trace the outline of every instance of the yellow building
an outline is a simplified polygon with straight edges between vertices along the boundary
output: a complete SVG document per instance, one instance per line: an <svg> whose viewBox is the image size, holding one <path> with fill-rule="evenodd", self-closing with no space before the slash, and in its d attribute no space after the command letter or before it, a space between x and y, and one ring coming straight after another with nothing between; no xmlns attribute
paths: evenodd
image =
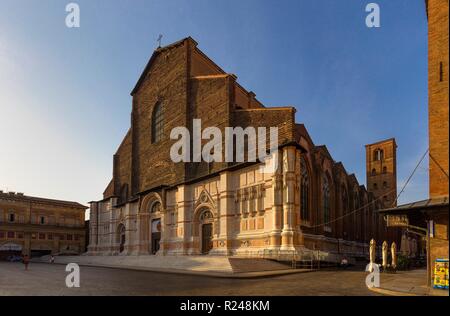
<svg viewBox="0 0 450 316"><path fill-rule="evenodd" d="M76 202L63 201L27 196L22 193L8 192L7 194L0 190L0 259L13 255L27 254L31 256L39 256L47 254L79 254L85 251L85 223L84 218L87 207Z"/></svg>

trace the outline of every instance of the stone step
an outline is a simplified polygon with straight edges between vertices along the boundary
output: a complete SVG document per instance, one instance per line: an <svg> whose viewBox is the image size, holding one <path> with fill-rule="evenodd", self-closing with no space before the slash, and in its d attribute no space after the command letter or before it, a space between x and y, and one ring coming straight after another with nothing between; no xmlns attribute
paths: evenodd
<svg viewBox="0 0 450 316"><path fill-rule="evenodd" d="M289 265L275 261L266 259L241 258L228 258L229 262L230 262L233 273L239 273L254 272L265 271L284 270L292 268Z"/></svg>
<svg viewBox="0 0 450 316"><path fill-rule="evenodd" d="M224 272L232 273L233 271L231 265L227 257L215 256L156 256L147 255L143 256L55 256L55 262L64 264L71 263L75 263L89 265L98 265L102 266L123 267L149 268L182 270L195 271ZM45 257L40 260L49 262L49 258Z"/></svg>

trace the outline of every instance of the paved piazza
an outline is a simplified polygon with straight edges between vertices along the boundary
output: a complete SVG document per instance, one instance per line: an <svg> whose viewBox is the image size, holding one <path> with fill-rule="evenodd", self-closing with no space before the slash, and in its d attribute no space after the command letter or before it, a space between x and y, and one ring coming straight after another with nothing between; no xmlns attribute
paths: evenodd
<svg viewBox="0 0 450 316"><path fill-rule="evenodd" d="M134 295L138 296L147 295L182 295L186 296L207 295L344 295L376 295L365 287L365 273L361 271L325 271L295 274L267 278L251 279L230 279L139 271L91 267L80 267L81 273L81 288L66 288L65 283L66 273L64 265L56 265L31 263L29 271L25 271L22 263L12 263L0 262L0 295Z"/></svg>

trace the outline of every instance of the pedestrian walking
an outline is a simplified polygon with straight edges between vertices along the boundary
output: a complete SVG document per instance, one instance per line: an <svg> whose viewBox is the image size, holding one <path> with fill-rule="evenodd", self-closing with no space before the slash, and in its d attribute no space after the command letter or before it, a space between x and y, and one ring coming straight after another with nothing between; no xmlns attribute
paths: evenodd
<svg viewBox="0 0 450 316"><path fill-rule="evenodd" d="M23 257L23 263L25 267L25 270L28 270L29 261L29 257L26 253Z"/></svg>
<svg viewBox="0 0 450 316"><path fill-rule="evenodd" d="M55 259L53 255L51 255L50 259L50 263L52 263L53 264L55 260Z"/></svg>

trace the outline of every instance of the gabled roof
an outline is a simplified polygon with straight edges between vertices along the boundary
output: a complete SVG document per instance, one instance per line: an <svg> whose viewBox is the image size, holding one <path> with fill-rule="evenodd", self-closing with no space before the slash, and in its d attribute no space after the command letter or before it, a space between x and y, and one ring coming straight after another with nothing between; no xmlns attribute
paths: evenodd
<svg viewBox="0 0 450 316"><path fill-rule="evenodd" d="M358 186L359 184L355 174L353 173L348 176L350 181L353 183L351 184L355 184L355 182Z"/></svg>
<svg viewBox="0 0 450 316"><path fill-rule="evenodd" d="M163 47L159 47L154 51L142 73L138 81L135 86L131 92L131 95L134 95L137 91L143 82L147 74L150 69L152 64L156 58L159 54L160 53L169 49L177 47L184 44L187 41L191 41L196 47L197 43L194 39L189 36L185 38Z"/></svg>
<svg viewBox="0 0 450 316"><path fill-rule="evenodd" d="M367 190L365 186L366 185L361 184L360 186L359 184L359 189L366 194L367 194Z"/></svg>
<svg viewBox="0 0 450 316"><path fill-rule="evenodd" d="M300 124L296 123L295 126L295 136L298 141L299 141L301 137L305 138L311 145L312 148L314 148L314 143L307 130L304 124Z"/></svg>
<svg viewBox="0 0 450 316"><path fill-rule="evenodd" d="M315 146L316 150L317 150L322 153L326 155L330 160L334 162L334 160L328 150L326 146L327 145L318 145L320 146Z"/></svg>
<svg viewBox="0 0 450 316"><path fill-rule="evenodd" d="M334 167L338 170L344 171L343 172L346 176L347 174L347 172L342 162L338 161L340 162L335 162Z"/></svg>

